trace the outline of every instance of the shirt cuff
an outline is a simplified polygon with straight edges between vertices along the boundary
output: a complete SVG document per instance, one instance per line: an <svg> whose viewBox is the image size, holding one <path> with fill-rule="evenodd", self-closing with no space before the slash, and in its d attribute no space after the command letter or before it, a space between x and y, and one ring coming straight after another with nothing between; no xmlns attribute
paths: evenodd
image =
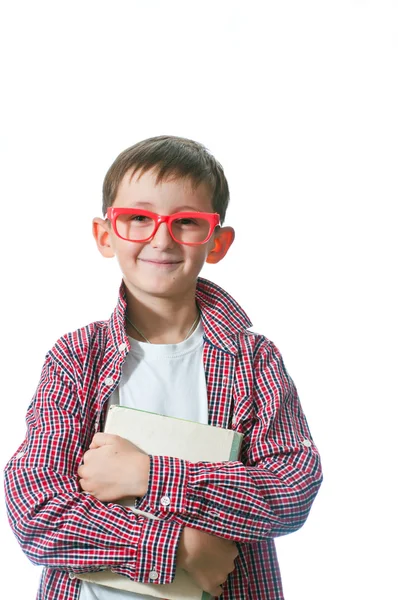
<svg viewBox="0 0 398 600"><path fill-rule="evenodd" d="M147 492L135 506L140 510L156 514L185 513L187 501L186 495L187 491L189 462L172 457L162 456L150 456L150 464L149 483Z"/></svg>
<svg viewBox="0 0 398 600"><path fill-rule="evenodd" d="M178 545L182 531L183 526L173 521L154 520L144 517L142 531L137 547L134 580L142 583L165 584L171 583L175 576ZM122 567L116 570L121 574Z"/></svg>

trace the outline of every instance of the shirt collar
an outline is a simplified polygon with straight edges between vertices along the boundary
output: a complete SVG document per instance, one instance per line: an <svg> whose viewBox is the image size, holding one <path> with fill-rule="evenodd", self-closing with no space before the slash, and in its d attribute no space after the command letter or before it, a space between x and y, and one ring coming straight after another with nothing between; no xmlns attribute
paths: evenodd
<svg viewBox="0 0 398 600"><path fill-rule="evenodd" d="M197 301L201 312L205 335L211 343L222 348L226 351L236 354L238 350L237 338L237 334L252 326L250 319L238 303L224 290L219 286L203 278L198 278L196 294Z"/></svg>
<svg viewBox="0 0 398 600"><path fill-rule="evenodd" d="M237 339L237 334L252 326L250 319L238 303L224 290L219 286L204 278L197 279L196 299L201 313L204 333L209 342L227 352L236 354L238 350ZM118 303L109 321L109 327L112 345L120 349L125 343L127 348L130 346L125 329L125 315L127 307L127 301L124 283L122 282L119 291Z"/></svg>

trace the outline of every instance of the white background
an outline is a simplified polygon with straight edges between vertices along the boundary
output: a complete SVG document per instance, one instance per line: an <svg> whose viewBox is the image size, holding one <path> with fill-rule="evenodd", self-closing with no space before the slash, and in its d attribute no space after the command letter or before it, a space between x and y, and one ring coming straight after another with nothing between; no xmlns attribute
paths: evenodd
<svg viewBox="0 0 398 600"><path fill-rule="evenodd" d="M316 600L397 598L396 570L396 449L397 357L396 278L398 119L398 3L378 0L195 1L123 1L15 2L2 5L0 18L1 62L1 190L2 194L1 311L2 324L1 369L2 408L1 461L3 466L25 435L24 415L38 381L45 353L59 336L96 319L108 318L116 300L120 276L116 262L102 259L91 237L91 218L100 215L102 178L119 151L144 138L161 134L183 135L203 142L223 165L231 187L231 204L226 223L235 226L237 237L228 257L217 266L208 265L203 274L226 288L247 309L255 328L276 342L297 385L313 435L322 454L325 481L304 529L277 541L287 600ZM23 554L8 526L3 501L0 514L2 566L2 597L34 599L40 572Z"/></svg>

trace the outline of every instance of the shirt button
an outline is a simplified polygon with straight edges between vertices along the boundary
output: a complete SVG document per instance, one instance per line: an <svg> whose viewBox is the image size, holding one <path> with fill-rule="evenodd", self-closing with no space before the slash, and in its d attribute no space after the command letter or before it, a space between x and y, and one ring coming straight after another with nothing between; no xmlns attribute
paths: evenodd
<svg viewBox="0 0 398 600"><path fill-rule="evenodd" d="M304 439L302 442L305 447L311 447L312 445L311 441L308 439Z"/></svg>
<svg viewBox="0 0 398 600"><path fill-rule="evenodd" d="M163 506L165 507L170 505L170 498L167 496L163 496L160 501Z"/></svg>
<svg viewBox="0 0 398 600"><path fill-rule="evenodd" d="M123 344L120 344L118 349L119 349L120 352L124 352L126 350L127 346L127 344L125 343L121 343Z"/></svg>
<svg viewBox="0 0 398 600"><path fill-rule="evenodd" d="M235 426L236 426L238 421L236 416L234 416L232 420L232 425Z"/></svg>
<svg viewBox="0 0 398 600"><path fill-rule="evenodd" d="M19 459L23 457L24 456L24 452L22 451L21 451L16 454L16 458Z"/></svg>
<svg viewBox="0 0 398 600"><path fill-rule="evenodd" d="M152 580L157 580L159 576L158 572L154 570L151 570L149 574L149 578Z"/></svg>
<svg viewBox="0 0 398 600"><path fill-rule="evenodd" d="M109 387L113 385L114 381L115 380L111 377L109 377L105 379L105 385Z"/></svg>
<svg viewBox="0 0 398 600"><path fill-rule="evenodd" d="M69 578L73 580L74 579L76 578L76 575L73 573L69 573Z"/></svg>
<svg viewBox="0 0 398 600"><path fill-rule="evenodd" d="M216 511L209 511L209 514L212 518L217 519L219 518L219 513Z"/></svg>

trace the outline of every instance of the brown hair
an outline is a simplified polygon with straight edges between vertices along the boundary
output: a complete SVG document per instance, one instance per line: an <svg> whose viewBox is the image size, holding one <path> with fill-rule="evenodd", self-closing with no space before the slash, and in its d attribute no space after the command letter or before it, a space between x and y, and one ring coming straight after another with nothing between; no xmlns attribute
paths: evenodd
<svg viewBox="0 0 398 600"><path fill-rule="evenodd" d="M103 213L105 217L108 206L112 206L117 194L118 188L125 174L131 170L131 177L138 171L144 173L153 168L157 171L157 184L170 176L181 177L189 177L195 187L203 183L207 184L212 194L212 203L214 211L220 214L221 224L224 220L229 200L229 190L227 181L222 167L209 151L202 144L186 138L171 136L158 136L141 141L121 153L110 167L105 177L103 185Z"/></svg>

